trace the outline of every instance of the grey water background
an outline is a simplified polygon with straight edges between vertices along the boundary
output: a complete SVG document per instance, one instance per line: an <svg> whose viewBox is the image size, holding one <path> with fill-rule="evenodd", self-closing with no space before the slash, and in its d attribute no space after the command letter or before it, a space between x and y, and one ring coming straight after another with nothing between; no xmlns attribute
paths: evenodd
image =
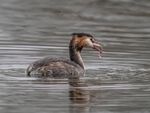
<svg viewBox="0 0 150 113"><path fill-rule="evenodd" d="M82 113L150 113L150 32L150 0L1 0L0 3L0 113ZM81 80L69 81L66 79L39 80L35 78L29 78L25 76L25 69L30 63L38 59L46 56L55 57L64 57L68 58L68 45L72 32L87 32L93 34L97 40L98 40L103 44L104 52L101 59L99 59L97 53L89 49L84 49L82 55L85 63L86 69L85 77L82 77Z"/></svg>

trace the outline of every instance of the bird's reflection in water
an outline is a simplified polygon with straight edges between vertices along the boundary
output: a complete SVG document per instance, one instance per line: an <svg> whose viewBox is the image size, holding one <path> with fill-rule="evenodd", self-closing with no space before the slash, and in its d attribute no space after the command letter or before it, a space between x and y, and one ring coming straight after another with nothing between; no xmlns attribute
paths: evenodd
<svg viewBox="0 0 150 113"><path fill-rule="evenodd" d="M91 112L89 111L90 109L89 104L90 98L90 94L87 88L87 84L86 84L85 80L78 78L70 78L69 80L65 79L39 79L32 81L33 84L48 85L56 85L61 86L59 85L63 84L61 85L68 84L69 81L68 96L70 100L69 107L69 112L72 113L87 113ZM49 95L49 90L44 90L43 92L42 87L40 87L42 91L41 90L40 98L51 98L51 95ZM37 90L40 91L40 89ZM43 87L45 87L44 85ZM64 103L65 105L65 102Z"/></svg>
<svg viewBox="0 0 150 113"><path fill-rule="evenodd" d="M78 78L73 78L75 79L69 79L70 90L69 91L69 97L71 102L70 107L70 112L73 113L88 113L89 111L89 105L90 95L88 90L87 89L87 85L85 81Z"/></svg>

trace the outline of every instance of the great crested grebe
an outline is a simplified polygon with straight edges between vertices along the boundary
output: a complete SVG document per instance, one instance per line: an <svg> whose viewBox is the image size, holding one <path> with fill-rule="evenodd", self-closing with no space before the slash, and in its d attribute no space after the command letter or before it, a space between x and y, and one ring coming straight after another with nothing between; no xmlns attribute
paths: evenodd
<svg viewBox="0 0 150 113"><path fill-rule="evenodd" d="M72 38L69 45L70 61L69 59L59 58L53 58L47 57L36 61L29 65L29 66L26 71L28 77L29 76L46 77L54 77L58 78L71 77L78 77L84 75L84 64L82 58L80 54L83 47L90 47L94 49L99 52L100 55L102 52L102 48L101 46L95 39L92 35L85 33L73 33L72 36Z"/></svg>

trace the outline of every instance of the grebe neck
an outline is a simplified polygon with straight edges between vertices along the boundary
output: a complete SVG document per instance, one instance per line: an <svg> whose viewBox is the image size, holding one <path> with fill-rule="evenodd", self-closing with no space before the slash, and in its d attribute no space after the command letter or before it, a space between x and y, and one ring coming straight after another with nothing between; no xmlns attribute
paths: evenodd
<svg viewBox="0 0 150 113"><path fill-rule="evenodd" d="M81 51L77 50L75 46L74 46L71 42L69 46L70 60L76 63L82 67L84 70L84 65L81 55Z"/></svg>

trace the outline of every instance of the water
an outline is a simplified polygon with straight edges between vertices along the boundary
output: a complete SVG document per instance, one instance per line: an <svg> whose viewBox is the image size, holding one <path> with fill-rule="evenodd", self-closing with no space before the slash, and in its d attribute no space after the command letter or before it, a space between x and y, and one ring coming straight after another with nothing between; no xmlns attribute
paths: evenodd
<svg viewBox="0 0 150 113"><path fill-rule="evenodd" d="M128 113L150 113L150 52L150 5L150 0L143 0L139 1L133 0L88 0L84 1L78 0L74 1L62 0L54 0L56 1L48 0L1 0L0 3L0 78L0 112L3 113L53 113ZM70 38L70 34L73 32L86 32L91 33L103 44L104 52L101 60L98 59L98 55L90 49L84 49L82 54L86 67L86 75L79 80L70 81L66 79L54 80L56 79L48 80L39 80L35 78L29 78L25 76L25 70L28 65L35 60L46 56L55 57L68 57L68 45Z"/></svg>

